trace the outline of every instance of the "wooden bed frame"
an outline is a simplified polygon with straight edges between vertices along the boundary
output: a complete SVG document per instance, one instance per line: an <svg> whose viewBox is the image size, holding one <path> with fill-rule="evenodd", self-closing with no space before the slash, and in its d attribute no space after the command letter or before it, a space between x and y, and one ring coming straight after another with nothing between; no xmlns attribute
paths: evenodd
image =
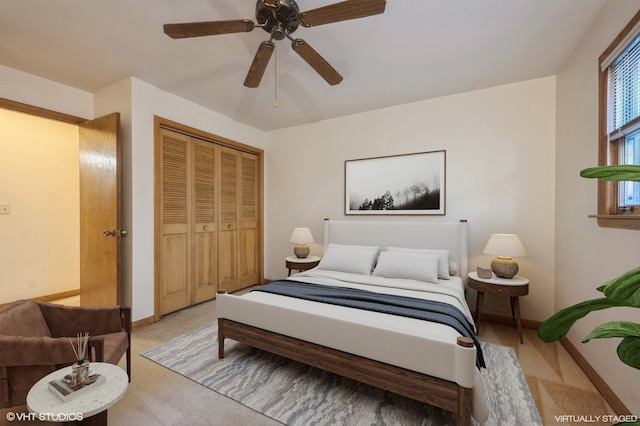
<svg viewBox="0 0 640 426"><path fill-rule="evenodd" d="M219 359L224 358L224 339L229 338L263 350L379 388L452 412L457 414L457 426L467 426L471 423L472 389L463 387L454 382L448 381L333 349L222 318L218 318L218 341ZM460 336L457 341L458 346L473 347L473 339Z"/></svg>
<svg viewBox="0 0 640 426"><path fill-rule="evenodd" d="M468 426L471 422L472 400L473 389L464 387L456 383L327 347L224 318L218 318L218 335L219 359L224 358L224 339L229 338L266 351L318 368L446 410L457 415L457 426ZM466 278L467 260L466 220L461 220L465 234L455 242L459 257L460 275ZM408 223L403 223L398 234L391 237L387 246L401 244L393 240L411 231L407 229ZM458 345L468 348L474 346L473 339L460 336L457 340ZM325 247L329 240L334 240L329 235L329 228L325 223ZM370 232L363 240L355 243L368 244L367 238L371 237ZM414 241L415 247L419 248L422 241Z"/></svg>

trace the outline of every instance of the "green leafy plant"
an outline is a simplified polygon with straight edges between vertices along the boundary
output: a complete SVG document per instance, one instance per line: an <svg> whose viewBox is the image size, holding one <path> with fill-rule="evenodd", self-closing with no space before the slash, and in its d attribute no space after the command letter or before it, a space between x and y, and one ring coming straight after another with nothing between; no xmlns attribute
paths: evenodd
<svg viewBox="0 0 640 426"><path fill-rule="evenodd" d="M561 310L545 321L538 329L538 335L543 341L550 342L563 338L578 319L585 317L590 312L609 308L626 306L640 308L640 267L631 270L599 287L598 291L602 292L604 297L588 300ZM624 321L613 321L598 326L582 340L582 344L596 338L623 338L617 349L618 356L622 362L640 370L640 324Z"/></svg>
<svg viewBox="0 0 640 426"><path fill-rule="evenodd" d="M601 285L597 290L603 293L603 297L584 301L561 310L546 320L538 329L538 335L544 342L551 342L563 338L577 321L591 312L614 307L631 307L640 308L640 267L637 267ZM612 321L598 326L582 340L582 344L596 338L623 338L617 348L617 354L620 360L633 368L640 369L640 324L626 321ZM581 177L594 178L607 181L633 181L640 182L640 166L631 165L596 167L585 169L580 172ZM639 421L632 424L640 424Z"/></svg>

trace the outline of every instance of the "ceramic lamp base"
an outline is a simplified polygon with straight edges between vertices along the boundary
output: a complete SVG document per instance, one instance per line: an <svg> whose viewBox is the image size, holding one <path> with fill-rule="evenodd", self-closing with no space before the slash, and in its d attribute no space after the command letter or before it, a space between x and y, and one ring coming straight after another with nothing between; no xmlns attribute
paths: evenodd
<svg viewBox="0 0 640 426"><path fill-rule="evenodd" d="M499 256L491 262L491 268L497 277L510 279L517 274L519 268L517 263L510 257Z"/></svg>
<svg viewBox="0 0 640 426"><path fill-rule="evenodd" d="M308 245L304 243L299 243L294 246L294 253L297 258L306 258L309 254L310 253L310 249Z"/></svg>

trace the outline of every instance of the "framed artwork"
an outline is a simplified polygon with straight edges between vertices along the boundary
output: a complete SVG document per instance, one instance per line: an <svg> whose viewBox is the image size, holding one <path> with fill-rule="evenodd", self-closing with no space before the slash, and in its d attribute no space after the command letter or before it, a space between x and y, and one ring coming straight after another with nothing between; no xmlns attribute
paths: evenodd
<svg viewBox="0 0 640 426"><path fill-rule="evenodd" d="M352 215L445 215L446 150L352 160L345 160L345 214Z"/></svg>

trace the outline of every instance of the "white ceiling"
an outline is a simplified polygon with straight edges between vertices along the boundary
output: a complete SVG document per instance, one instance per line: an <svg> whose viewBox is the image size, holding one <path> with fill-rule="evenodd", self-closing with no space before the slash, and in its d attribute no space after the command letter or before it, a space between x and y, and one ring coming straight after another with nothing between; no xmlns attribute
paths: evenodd
<svg viewBox="0 0 640 426"><path fill-rule="evenodd" d="M395 105L557 74L604 4L606 0L387 0L385 14L310 28L299 28L293 35L307 41L344 76L343 83L331 87L291 49L287 39L279 42L259 88L251 89L242 86L248 68L260 42L268 39L268 34L258 27L253 32L174 40L163 34L163 23L240 19L254 19L255 0L1 0L0 5L0 64L84 90L94 92L130 76L259 129L271 130ZM297 0L300 10L304 11L333 3L338 0ZM273 108L277 92L278 108Z"/></svg>

